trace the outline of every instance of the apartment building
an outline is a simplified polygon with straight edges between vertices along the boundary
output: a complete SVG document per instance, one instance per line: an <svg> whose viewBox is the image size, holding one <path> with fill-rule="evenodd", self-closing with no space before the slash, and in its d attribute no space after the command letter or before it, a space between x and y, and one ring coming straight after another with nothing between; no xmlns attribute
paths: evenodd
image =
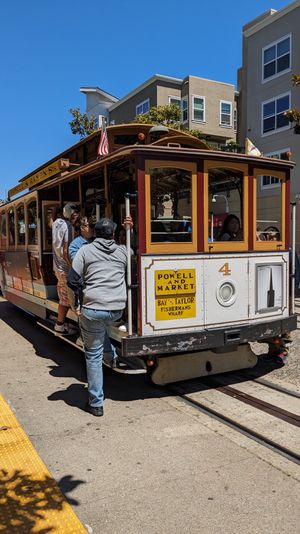
<svg viewBox="0 0 300 534"><path fill-rule="evenodd" d="M286 158L287 151L292 153L291 159L295 161L297 165L292 175L291 200L295 199L300 192L300 136L294 133L294 129L284 116L284 112L292 108L300 108L300 88L292 86L291 78L293 73L300 73L300 0L296 0L279 11L271 9L247 24L243 28L243 45L242 66L238 74L238 142L243 145L247 136L264 155L281 158ZM266 210L277 202L281 184L279 178L267 176L262 176L257 183L257 191L258 201L263 203ZM297 205L297 249L300 250L300 206ZM275 218L274 226L278 226Z"/></svg>
<svg viewBox="0 0 300 534"><path fill-rule="evenodd" d="M109 123L119 124L133 121L136 116L149 111L151 107L172 104L178 105L181 110L181 121L184 128L198 130L203 133L203 138L217 146L224 145L227 141L236 141L236 94L234 85L206 79L195 76L190 76L182 79L156 74L119 100L96 87L83 87L79 90L86 95L86 113L93 116L104 115Z"/></svg>

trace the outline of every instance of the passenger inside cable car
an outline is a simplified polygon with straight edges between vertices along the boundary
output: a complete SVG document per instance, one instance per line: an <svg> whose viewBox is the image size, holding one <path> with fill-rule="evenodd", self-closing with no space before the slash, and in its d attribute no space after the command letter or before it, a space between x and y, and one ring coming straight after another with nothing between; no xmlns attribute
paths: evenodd
<svg viewBox="0 0 300 534"><path fill-rule="evenodd" d="M208 176L209 202L209 221L210 231L208 237L209 242L221 241L243 241L244 237L244 215L243 211L244 201L244 176L242 172L238 170L227 168L210 168Z"/></svg>
<svg viewBox="0 0 300 534"><path fill-rule="evenodd" d="M240 241L241 237L240 233L241 231L239 218L235 215L233 214L229 214L224 221L221 231L218 237L219 242L220 241Z"/></svg>

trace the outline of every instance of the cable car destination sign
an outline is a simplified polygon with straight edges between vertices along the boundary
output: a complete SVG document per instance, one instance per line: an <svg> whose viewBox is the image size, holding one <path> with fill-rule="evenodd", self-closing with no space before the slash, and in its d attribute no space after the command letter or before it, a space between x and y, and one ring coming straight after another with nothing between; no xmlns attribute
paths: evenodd
<svg viewBox="0 0 300 534"><path fill-rule="evenodd" d="M68 169L70 164L68 159L59 159L46 167L35 173L30 176L26 179L21 182L15 187L8 191L8 195L9 199L13 196L28 188L30 188L61 172L61 170Z"/></svg>
<svg viewBox="0 0 300 534"><path fill-rule="evenodd" d="M167 320L182 319L196 317L196 269L181 269L177 270L159 270L155 271L155 291L156 313L156 320Z"/></svg>

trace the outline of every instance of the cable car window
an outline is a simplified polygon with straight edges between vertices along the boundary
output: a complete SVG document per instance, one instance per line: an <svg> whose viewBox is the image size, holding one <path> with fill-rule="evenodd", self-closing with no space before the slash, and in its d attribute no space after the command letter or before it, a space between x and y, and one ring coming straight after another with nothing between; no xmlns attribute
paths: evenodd
<svg viewBox="0 0 300 534"><path fill-rule="evenodd" d="M37 230L37 205L35 200L34 200L27 205L27 209L28 241L28 245L37 245L38 241Z"/></svg>
<svg viewBox="0 0 300 534"><path fill-rule="evenodd" d="M244 177L242 172L234 169L224 168L215 168L209 170L208 178L209 182L208 188L209 192L208 215L209 224L208 239L209 242L244 241L244 221L243 208L244 186Z"/></svg>
<svg viewBox="0 0 300 534"><path fill-rule="evenodd" d="M18 206L17 211L17 244L20 245L25 245L25 218L24 205L22 204Z"/></svg>
<svg viewBox="0 0 300 534"><path fill-rule="evenodd" d="M5 248L6 244L7 232L6 218L6 214L4 211L1 215L0 213L0 225L1 239L1 243L0 241L1 248Z"/></svg>
<svg viewBox="0 0 300 534"><path fill-rule="evenodd" d="M151 207L151 243L166 242L192 242L192 172L188 170L177 168L166 168L163 167L150 169Z"/></svg>
<svg viewBox="0 0 300 534"><path fill-rule="evenodd" d="M8 225L9 241L9 245L11 246L15 245L15 211L13 207L9 209L8 214Z"/></svg>
<svg viewBox="0 0 300 534"><path fill-rule="evenodd" d="M282 235L283 231L282 226L282 180L281 180L271 175L266 176L258 175L256 177L256 241L273 241L278 242L282 241ZM275 186L267 188L263 187L266 182L267 181Z"/></svg>

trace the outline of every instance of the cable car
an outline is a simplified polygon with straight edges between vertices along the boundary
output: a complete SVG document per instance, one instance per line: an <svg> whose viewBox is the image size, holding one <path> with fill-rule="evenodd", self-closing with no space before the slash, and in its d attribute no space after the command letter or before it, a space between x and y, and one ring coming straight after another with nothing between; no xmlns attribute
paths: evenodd
<svg viewBox="0 0 300 534"><path fill-rule="evenodd" d="M190 135L171 128L139 124L111 126L107 128L109 154L98 159L99 130L22 179L9 193L9 201L0 207L1 249L0 281L3 294L8 301L36 316L42 325L52 330L58 307L55 278L52 269L51 226L56 210L71 202L80 206L81 213L98 220L102 217L111 217L119 227L126 214L131 213L134 221L133 234L127 229L128 266L127 271L128 304L124 318L126 326L114 325L108 333L120 354L138 368L147 369L153 381L158 384L254 366L258 359L250 350L249 342L280 339L297 327L293 301L294 293L294 246L290 262L291 239L290 172L294 165L291 161L212 150L202 141ZM263 186L266 179L277 185L272 188L272 196ZM76 314L70 308L67 321L77 324Z"/></svg>

